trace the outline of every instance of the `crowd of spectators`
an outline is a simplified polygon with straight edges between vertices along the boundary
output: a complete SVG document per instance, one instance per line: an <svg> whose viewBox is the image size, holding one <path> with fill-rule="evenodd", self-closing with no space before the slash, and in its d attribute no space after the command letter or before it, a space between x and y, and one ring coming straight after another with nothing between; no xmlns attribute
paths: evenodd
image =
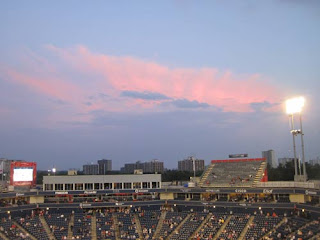
<svg viewBox="0 0 320 240"><path fill-rule="evenodd" d="M70 209L30 210L9 212L0 214L0 232L9 239L18 240L24 239L29 240L33 238L44 240L48 240L49 236L44 227L48 224L49 229L54 235L57 240L67 239L68 233L72 233L72 239L77 239L88 240L92 238L92 218L95 219L97 239L116 239L116 234L121 239L167 239L170 235L170 239L176 240L181 239L187 239L194 234L192 240L209 240L215 238L221 228L221 233L218 239L238 239L241 233L246 234L244 239L251 240L264 238L277 240L284 239L308 239L313 237L320 233L319 220L309 220L307 215L300 212L292 210L289 217L283 212L270 211L270 213L261 210L249 213L231 212L223 208L217 208L206 206L168 206L150 205L152 206L113 208L106 208L86 210L84 209ZM74 219L74 223L70 222L71 217ZM159 226L157 236L154 235ZM139 229L139 223L141 227L141 233ZM158 225L161 220L161 226ZM47 224L43 223L44 219Z"/></svg>

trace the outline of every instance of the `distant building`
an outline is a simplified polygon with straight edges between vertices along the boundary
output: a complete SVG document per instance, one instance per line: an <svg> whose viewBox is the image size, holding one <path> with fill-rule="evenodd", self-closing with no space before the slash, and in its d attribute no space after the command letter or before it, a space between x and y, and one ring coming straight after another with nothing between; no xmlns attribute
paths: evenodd
<svg viewBox="0 0 320 240"><path fill-rule="evenodd" d="M195 171L203 171L205 167L205 163L204 160L193 158L195 157L190 157L184 160L178 161L178 170L181 171L187 171L191 172L194 171L194 167L195 169Z"/></svg>
<svg viewBox="0 0 320 240"><path fill-rule="evenodd" d="M99 171L99 165L97 164L85 164L87 165L83 165L83 173L86 175L98 175Z"/></svg>
<svg viewBox="0 0 320 240"><path fill-rule="evenodd" d="M272 168L276 168L277 166L276 157L275 159L275 154L274 150L270 150L266 151L263 151L262 153L262 157L265 158L266 158L267 162Z"/></svg>
<svg viewBox="0 0 320 240"><path fill-rule="evenodd" d="M142 168L145 173L163 173L164 171L164 163L156 159L153 160L149 162L145 162L144 164L144 168Z"/></svg>
<svg viewBox="0 0 320 240"><path fill-rule="evenodd" d="M308 162L312 165L314 165L319 164L320 166L320 158L318 157L315 159L308 160L310 161Z"/></svg>
<svg viewBox="0 0 320 240"><path fill-rule="evenodd" d="M14 162L24 162L24 160L13 160L4 158L0 158L0 176L1 174L0 180L8 180L10 179L11 167L11 163Z"/></svg>
<svg viewBox="0 0 320 240"><path fill-rule="evenodd" d="M284 165L282 166L286 165L286 163L290 162L294 162L294 158L285 157L283 158L279 158L278 161L279 165Z"/></svg>
<svg viewBox="0 0 320 240"><path fill-rule="evenodd" d="M135 170L140 169L145 173L163 173L164 171L164 163L161 161L155 159L148 162L142 162L138 161L135 163L129 163L124 165L124 167L122 167L120 171L124 173L134 173Z"/></svg>
<svg viewBox="0 0 320 240"><path fill-rule="evenodd" d="M99 173L100 175L104 175L108 172L112 171L112 160L104 159L100 160L97 161L99 168Z"/></svg>

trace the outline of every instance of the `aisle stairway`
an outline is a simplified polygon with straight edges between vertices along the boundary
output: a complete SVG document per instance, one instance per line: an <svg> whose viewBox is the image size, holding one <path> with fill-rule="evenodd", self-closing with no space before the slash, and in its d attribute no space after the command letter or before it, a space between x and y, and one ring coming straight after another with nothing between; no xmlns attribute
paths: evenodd
<svg viewBox="0 0 320 240"><path fill-rule="evenodd" d="M141 225L139 218L137 214L134 214L134 217L137 229L139 236L140 239L142 240L144 239L143 236Z"/></svg>
<svg viewBox="0 0 320 240"><path fill-rule="evenodd" d="M200 188L201 187L205 186L206 181L208 177L211 173L214 166L214 164L210 164L205 171L201 177L199 184Z"/></svg>
<svg viewBox="0 0 320 240"><path fill-rule="evenodd" d="M154 234L153 239L158 239L159 237L160 231L163 225L163 220L164 222L167 212L165 211L163 211L160 216L160 217L156 230Z"/></svg>
<svg viewBox="0 0 320 240"><path fill-rule="evenodd" d="M219 230L216 234L213 239L214 240L218 239L218 238L223 231L225 229L229 222L232 216L229 216Z"/></svg>
<svg viewBox="0 0 320 240"><path fill-rule="evenodd" d="M207 223L210 218L211 218L212 214L213 213L209 213L205 219L204 219L200 225L188 239L188 240L192 240L197 233L201 230L205 223Z"/></svg>
<svg viewBox="0 0 320 240"><path fill-rule="evenodd" d="M254 219L254 216L251 216L248 221L246 225L243 229L238 239L239 240L244 240L247 232L249 228L249 227L252 223Z"/></svg>
<svg viewBox="0 0 320 240"><path fill-rule="evenodd" d="M0 232L0 239L6 240L10 240L10 239L6 237L3 233Z"/></svg>
<svg viewBox="0 0 320 240"><path fill-rule="evenodd" d="M179 231L184 224L191 216L191 214L188 214L183 221L180 222L180 223L175 229L166 239L166 240L170 240L172 235L176 234L175 233L175 232L179 232Z"/></svg>
<svg viewBox="0 0 320 240"><path fill-rule="evenodd" d="M113 220L113 224L115 233L116 240L119 240L120 238L119 222L116 214L114 212L112 215Z"/></svg>
<svg viewBox="0 0 320 240"><path fill-rule="evenodd" d="M97 240L97 236L96 221L96 216L94 213L91 218L91 240Z"/></svg>
<svg viewBox="0 0 320 240"><path fill-rule="evenodd" d="M67 239L70 240L72 240L73 235L74 219L74 215L73 212L70 216L70 221L68 227L68 235Z"/></svg>
<svg viewBox="0 0 320 240"><path fill-rule="evenodd" d="M51 231L45 219L44 220L44 216L40 215L39 218L40 221L47 234L48 235L50 240L56 240L55 236L54 235Z"/></svg>
<svg viewBox="0 0 320 240"><path fill-rule="evenodd" d="M28 231L15 221L11 221L25 234L28 234L29 236L32 240L37 240L37 238L32 235Z"/></svg>
<svg viewBox="0 0 320 240"><path fill-rule="evenodd" d="M257 183L259 183L263 177L263 175L267 166L267 165L266 161L263 161L260 166L258 170L252 185L252 187L256 187Z"/></svg>

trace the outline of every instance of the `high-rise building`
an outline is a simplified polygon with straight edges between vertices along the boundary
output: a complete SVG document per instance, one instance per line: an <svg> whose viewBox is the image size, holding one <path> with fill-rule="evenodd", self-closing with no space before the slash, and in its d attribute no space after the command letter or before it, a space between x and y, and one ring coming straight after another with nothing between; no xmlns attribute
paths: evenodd
<svg viewBox="0 0 320 240"><path fill-rule="evenodd" d="M97 164L85 164L87 165L83 165L83 173L86 175L98 175L99 171L99 165Z"/></svg>
<svg viewBox="0 0 320 240"><path fill-rule="evenodd" d="M186 159L179 161L178 162L178 170L181 171L187 171L191 172L195 170L196 171L203 171L205 167L205 163L204 160L200 159L196 159L196 158L191 156Z"/></svg>
<svg viewBox="0 0 320 240"><path fill-rule="evenodd" d="M275 154L274 150L270 150L266 151L263 151L262 153L262 157L265 158L266 158L267 162L272 168L276 168L277 166L276 157L275 159Z"/></svg>
<svg viewBox="0 0 320 240"><path fill-rule="evenodd" d="M145 173L163 173L164 171L164 163L158 160L154 159L154 160L147 162L142 162L138 161L135 163L129 163L124 165L124 167L122 167L120 171L124 173L134 173L134 170L139 169L140 169Z"/></svg>
<svg viewBox="0 0 320 240"><path fill-rule="evenodd" d="M99 168L99 173L100 175L104 175L108 172L112 171L112 160L104 159L102 159L97 161Z"/></svg>
<svg viewBox="0 0 320 240"><path fill-rule="evenodd" d="M163 173L164 169L164 163L156 159L155 159L148 162L143 163L143 168L142 168L144 172L149 173Z"/></svg>

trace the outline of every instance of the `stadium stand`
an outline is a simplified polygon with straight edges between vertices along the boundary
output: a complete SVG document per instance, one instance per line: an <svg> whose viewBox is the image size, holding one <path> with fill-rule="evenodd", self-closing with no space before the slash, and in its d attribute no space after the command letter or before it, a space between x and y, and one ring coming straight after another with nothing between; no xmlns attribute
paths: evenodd
<svg viewBox="0 0 320 240"><path fill-rule="evenodd" d="M73 231L73 235L76 239L89 240L91 239L91 219L92 213L78 212L77 211L74 215L74 222Z"/></svg>
<svg viewBox="0 0 320 240"><path fill-rule="evenodd" d="M251 187L255 184L263 179L266 167L266 163L265 159L238 159L234 160L212 160L211 164L206 170L203 174L200 180L199 185L201 187Z"/></svg>
<svg viewBox="0 0 320 240"><path fill-rule="evenodd" d="M98 240L103 239L112 239L112 240L116 239L115 236L115 231L113 221L112 212L111 212L106 209L107 210L103 211L102 210L96 213L96 224L97 238Z"/></svg>
<svg viewBox="0 0 320 240"><path fill-rule="evenodd" d="M119 209L119 212L116 213L118 221L119 230L120 234L120 239L139 239L139 236L135 220L134 216L130 211L130 209Z"/></svg>
<svg viewBox="0 0 320 240"><path fill-rule="evenodd" d="M48 225L50 230L54 235L56 239L63 239L68 236L68 226L70 219L70 212L69 214L65 212L63 213L54 212L50 211L50 212L47 211L44 215L44 217Z"/></svg>
<svg viewBox="0 0 320 240"><path fill-rule="evenodd" d="M43 215L50 228L54 234L56 240L71 239L81 239L85 240L94 239L109 239L113 240L120 239L151 239L182 240L191 239L195 240L220 239L246 239L250 240L261 239L317 239L320 233L319 220L310 218L307 215L299 216L299 212L289 211L288 214L285 210L281 211L248 211L246 213L244 208L235 208L231 211L223 207L186 206L182 205L176 206L148 205L139 207L121 207L86 209L76 208L33 211L29 210L0 215L1 219L0 228L0 239L26 240L49 239L42 227L39 218ZM71 235L68 235L69 224L72 218L74 215L74 225L72 229ZM137 218L142 227L142 235L139 235L137 227ZM161 227L159 231L159 235L155 236L154 233L159 223ZM162 212L164 217L160 224L160 216ZM96 235L92 229L93 226L96 230Z"/></svg>
<svg viewBox="0 0 320 240"><path fill-rule="evenodd" d="M39 216L34 213L30 214L32 215L28 215L24 217L17 217L16 216L15 221L27 230L30 234L38 239L49 240L49 238L45 230L40 221Z"/></svg>

